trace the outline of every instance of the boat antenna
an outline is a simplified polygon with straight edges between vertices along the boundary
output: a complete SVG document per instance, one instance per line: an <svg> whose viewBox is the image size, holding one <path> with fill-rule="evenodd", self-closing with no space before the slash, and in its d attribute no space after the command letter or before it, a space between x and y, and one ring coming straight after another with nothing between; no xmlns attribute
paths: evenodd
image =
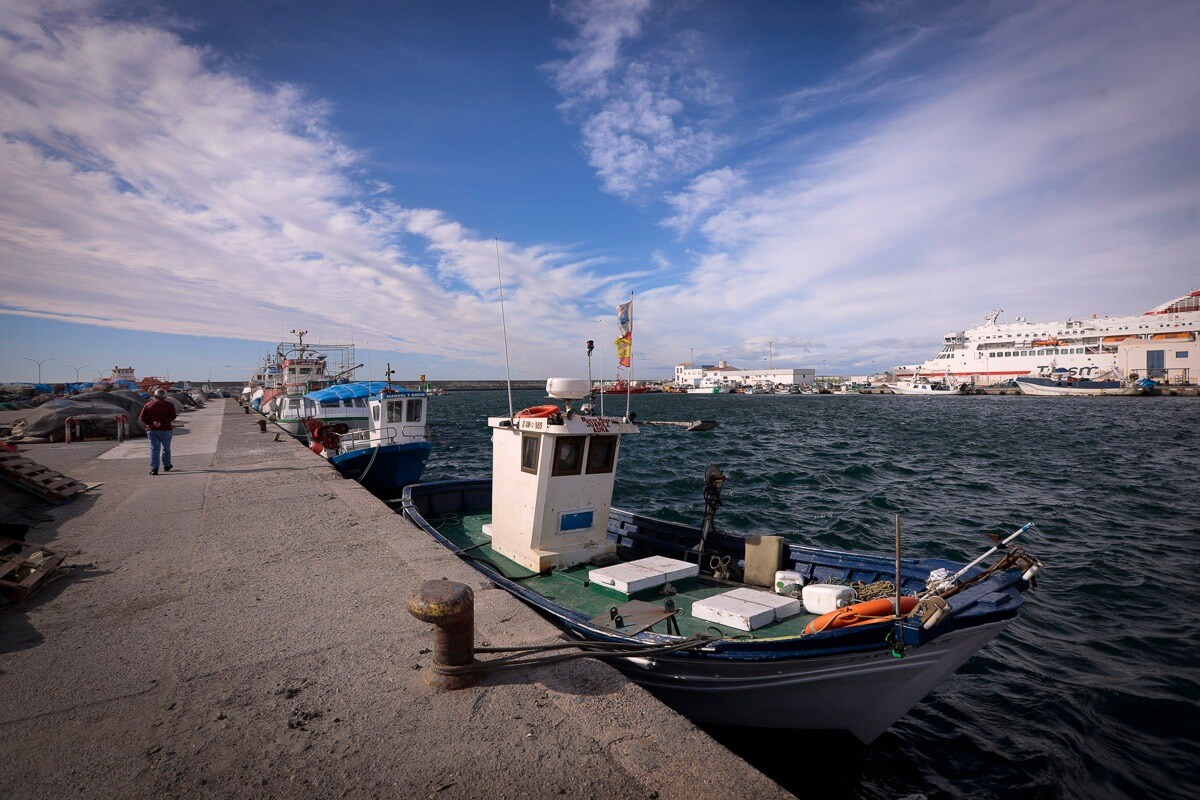
<svg viewBox="0 0 1200 800"><path fill-rule="evenodd" d="M595 414L595 397L596 395L594 385L592 381L592 355L594 348L594 340L587 340L586 347L588 370L589 396L589 404L591 409L591 413Z"/></svg>
<svg viewBox="0 0 1200 800"><path fill-rule="evenodd" d="M604 413L605 381L605 369L603 365L603 357L601 357L601 362L600 366L601 370L600 391L600 416L603 417ZM602 325L601 335L603 336L604 330Z"/></svg>
<svg viewBox="0 0 1200 800"><path fill-rule="evenodd" d="M498 242L498 237L494 237L494 241L496 256L499 293L502 321L502 333L506 365L506 377L510 425L514 415L512 394L511 375L506 324L500 256Z"/></svg>

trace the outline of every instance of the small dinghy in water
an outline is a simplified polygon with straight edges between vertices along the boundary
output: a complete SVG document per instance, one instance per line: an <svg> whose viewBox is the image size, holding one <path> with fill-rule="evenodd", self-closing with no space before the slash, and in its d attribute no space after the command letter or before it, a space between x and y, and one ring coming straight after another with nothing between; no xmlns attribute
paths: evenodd
<svg viewBox="0 0 1200 800"><path fill-rule="evenodd" d="M733 535L716 531L714 521L725 477L713 466L704 477L706 513L699 529L610 507L621 437L639 430L629 419L577 414L568 406L550 414L544 407L488 420L493 432L493 479L442 481L411 486L404 492L402 513L497 584L544 613L572 635L590 641L659 648L655 656L619 658L610 663L680 712L701 723L848 731L866 743L875 739L1014 619L1041 563L1010 542L1033 527L1028 524L970 564L841 552L786 542L782 537ZM547 393L569 401L583 396L563 389L563 379L552 379ZM894 617L891 603L852 602L894 598L898 573L901 614ZM979 566L995 552L1002 555L991 567ZM687 648L662 655L662 648L675 645Z"/></svg>

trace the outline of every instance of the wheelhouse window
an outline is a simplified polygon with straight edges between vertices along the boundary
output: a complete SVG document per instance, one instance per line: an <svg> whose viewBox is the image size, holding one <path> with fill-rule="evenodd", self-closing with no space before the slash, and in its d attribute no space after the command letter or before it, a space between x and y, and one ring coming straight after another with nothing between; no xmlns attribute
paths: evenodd
<svg viewBox="0 0 1200 800"><path fill-rule="evenodd" d="M403 422L404 409L403 406L408 401L400 400L394 400L388 402L387 422L392 423L398 423Z"/></svg>
<svg viewBox="0 0 1200 800"><path fill-rule="evenodd" d="M421 421L424 401L419 399L415 399L407 401L408 407L406 417L406 421L411 422L417 422Z"/></svg>
<svg viewBox="0 0 1200 800"><path fill-rule="evenodd" d="M556 438L554 459L552 472L552 476L577 475L581 473L583 458L583 453L587 437L581 436L561 436Z"/></svg>
<svg viewBox="0 0 1200 800"><path fill-rule="evenodd" d="M591 441L588 449L586 471L589 474L613 472L617 442L617 436L594 436Z"/></svg>
<svg viewBox="0 0 1200 800"><path fill-rule="evenodd" d="M372 418L374 422L379 422L380 418L380 409L379 405L375 405L371 407Z"/></svg>
<svg viewBox="0 0 1200 800"><path fill-rule="evenodd" d="M524 434L523 432L521 447L521 468L524 473L537 474L540 440L540 435Z"/></svg>

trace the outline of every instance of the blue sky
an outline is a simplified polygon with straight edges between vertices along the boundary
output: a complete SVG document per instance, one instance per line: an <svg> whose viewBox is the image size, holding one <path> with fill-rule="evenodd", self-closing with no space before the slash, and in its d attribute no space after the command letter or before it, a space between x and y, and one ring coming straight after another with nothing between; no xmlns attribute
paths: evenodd
<svg viewBox="0 0 1200 800"><path fill-rule="evenodd" d="M1200 286L1200 198L1200 5L1188 2L758 3L649 0L496 3L346 2L0 2L0 377L31 380L42 357L47 380L72 378L78 365L198 378L241 378L283 332L298 328L369 349L373 366L390 359L403 376L496 377L504 374L495 260L503 267L514 376L582 373L582 340L596 339L610 368L615 304L635 292L635 362L638 373L664 375L687 356L755 366L773 341L777 364L851 374L931 357L945 331L972 323L994 308L1034 318L1136 313Z"/></svg>

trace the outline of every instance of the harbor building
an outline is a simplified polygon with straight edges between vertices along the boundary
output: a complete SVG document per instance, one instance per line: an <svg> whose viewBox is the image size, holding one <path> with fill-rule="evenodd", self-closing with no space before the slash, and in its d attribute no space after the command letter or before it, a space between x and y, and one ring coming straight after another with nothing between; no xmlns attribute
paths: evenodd
<svg viewBox="0 0 1200 800"><path fill-rule="evenodd" d="M751 369L740 369L723 360L714 365L701 365L685 362L676 365L674 384L683 387L695 387L714 384L736 386L770 383L774 385L793 385L800 386L815 384L815 370L811 368L780 368L774 367Z"/></svg>
<svg viewBox="0 0 1200 800"><path fill-rule="evenodd" d="M1200 342L1183 340L1143 339L1127 339L1119 343L1117 349L1117 368L1123 375L1134 375L1170 385L1188 385L1196 383L1200 365Z"/></svg>

